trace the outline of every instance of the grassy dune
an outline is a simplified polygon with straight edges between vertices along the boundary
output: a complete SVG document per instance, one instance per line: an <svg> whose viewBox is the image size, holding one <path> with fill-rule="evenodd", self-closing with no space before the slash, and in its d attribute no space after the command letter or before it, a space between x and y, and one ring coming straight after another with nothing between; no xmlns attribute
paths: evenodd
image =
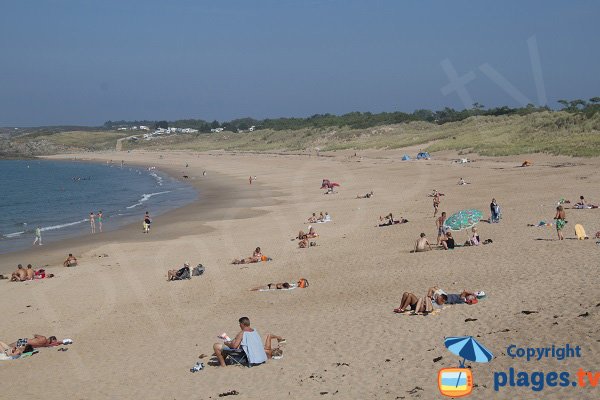
<svg viewBox="0 0 600 400"><path fill-rule="evenodd" d="M363 129L350 129L346 127L327 129L311 129L280 131L264 130L242 133L223 132L216 134L181 135L127 144L125 148L184 149L203 151L220 149L242 151L314 151L317 147L323 151L347 149L365 149L369 148L392 149L421 144L426 151L454 150L465 153L472 152L489 156L511 155L533 153L544 153L588 157L600 155L600 114L588 119L581 115L558 112L542 112L523 116L480 117L472 117L463 121L439 125L422 122L415 122Z"/></svg>
<svg viewBox="0 0 600 400"><path fill-rule="evenodd" d="M26 144L33 145L37 143L41 145L45 145L59 149L96 151L107 150L114 150L117 140L127 136L127 134L113 132L99 131L68 131L58 133L37 133L15 137L10 140L16 144Z"/></svg>

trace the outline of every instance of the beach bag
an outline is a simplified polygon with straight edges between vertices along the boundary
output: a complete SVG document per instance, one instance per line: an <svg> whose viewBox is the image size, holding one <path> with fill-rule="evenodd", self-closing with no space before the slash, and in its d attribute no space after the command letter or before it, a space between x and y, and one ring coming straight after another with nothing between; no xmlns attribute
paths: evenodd
<svg viewBox="0 0 600 400"><path fill-rule="evenodd" d="M198 264L192 271L192 276L199 276L203 274L205 270L205 269L202 264Z"/></svg>
<svg viewBox="0 0 600 400"><path fill-rule="evenodd" d="M419 299L415 307L415 312L418 313L429 313L433 311L433 305L431 300L432 299L427 296L426 296Z"/></svg>
<svg viewBox="0 0 600 400"><path fill-rule="evenodd" d="M298 287L301 288L305 288L309 286L309 283L307 279L303 278L301 278L298 282Z"/></svg>

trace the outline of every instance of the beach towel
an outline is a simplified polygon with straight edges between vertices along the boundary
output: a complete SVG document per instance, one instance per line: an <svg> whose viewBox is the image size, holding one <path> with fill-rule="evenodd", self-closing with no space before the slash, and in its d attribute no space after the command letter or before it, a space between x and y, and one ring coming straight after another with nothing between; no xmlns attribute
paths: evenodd
<svg viewBox="0 0 600 400"><path fill-rule="evenodd" d="M250 364L261 364L267 361L267 356L263 344L262 340L258 332L255 330L251 332L244 332L243 337L241 342L241 346L247 356L248 360Z"/></svg>

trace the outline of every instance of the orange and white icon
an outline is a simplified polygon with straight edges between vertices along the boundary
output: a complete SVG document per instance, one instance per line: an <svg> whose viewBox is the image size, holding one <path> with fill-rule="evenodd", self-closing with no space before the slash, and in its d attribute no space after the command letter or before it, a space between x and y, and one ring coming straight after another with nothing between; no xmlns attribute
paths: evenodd
<svg viewBox="0 0 600 400"><path fill-rule="evenodd" d="M443 368L438 373L438 386L442 395L455 398L469 395L472 391L473 387L473 378L471 369L467 368Z"/></svg>

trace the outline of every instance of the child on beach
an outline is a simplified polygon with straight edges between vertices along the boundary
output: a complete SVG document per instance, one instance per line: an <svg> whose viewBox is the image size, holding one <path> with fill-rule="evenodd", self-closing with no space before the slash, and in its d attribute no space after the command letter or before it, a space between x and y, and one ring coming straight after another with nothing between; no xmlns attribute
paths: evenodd
<svg viewBox="0 0 600 400"><path fill-rule="evenodd" d="M566 218L566 214L562 205L560 205L555 209L557 210L556 214L554 218L556 226L557 233L559 240L564 240L564 237L562 231L566 223L567 223Z"/></svg>

